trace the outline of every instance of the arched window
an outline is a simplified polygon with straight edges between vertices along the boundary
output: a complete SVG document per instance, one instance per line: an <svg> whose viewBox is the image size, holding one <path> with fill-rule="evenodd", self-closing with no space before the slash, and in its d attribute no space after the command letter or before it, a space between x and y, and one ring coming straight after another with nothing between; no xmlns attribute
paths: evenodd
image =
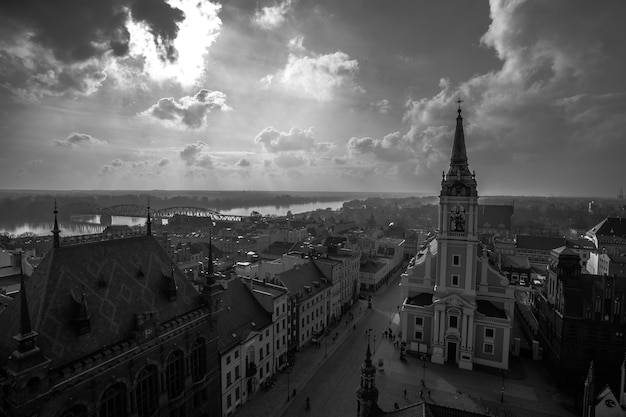
<svg viewBox="0 0 626 417"><path fill-rule="evenodd" d="M117 382L107 389L102 396L100 408L99 417L118 417L127 415L126 398L126 387L122 382Z"/></svg>
<svg viewBox="0 0 626 417"><path fill-rule="evenodd" d="M206 344L204 338L199 338L195 340L194 345L191 352L191 368L192 378L193 382L198 382L206 375L207 371L206 348Z"/></svg>
<svg viewBox="0 0 626 417"><path fill-rule="evenodd" d="M184 388L184 360L183 351L177 350L170 354L167 360L165 378L166 387L168 396L170 399L178 397L182 392Z"/></svg>
<svg viewBox="0 0 626 417"><path fill-rule="evenodd" d="M158 372L156 366L152 365L143 369L138 375L137 380L135 393L138 417L150 417L158 408Z"/></svg>

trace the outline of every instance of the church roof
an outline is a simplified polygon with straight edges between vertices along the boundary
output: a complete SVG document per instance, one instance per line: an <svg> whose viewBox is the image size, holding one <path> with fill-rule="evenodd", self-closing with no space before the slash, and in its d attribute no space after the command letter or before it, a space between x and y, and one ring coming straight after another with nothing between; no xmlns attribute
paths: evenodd
<svg viewBox="0 0 626 417"><path fill-rule="evenodd" d="M49 252L25 284L32 327L39 334L37 344L45 355L52 360L52 366L64 364L131 337L135 328L135 313L156 312L159 324L201 307L200 295L177 268L173 266L167 254L152 236L136 236L123 239L107 240L57 248ZM12 337L19 333L20 298L16 298L0 315L0 322L3 328L0 335L0 365L16 347ZM75 314L86 309L90 312L90 331L79 336L71 322ZM176 301L171 301L164 289L171 287L168 283L175 284ZM82 305L76 310L77 300Z"/></svg>

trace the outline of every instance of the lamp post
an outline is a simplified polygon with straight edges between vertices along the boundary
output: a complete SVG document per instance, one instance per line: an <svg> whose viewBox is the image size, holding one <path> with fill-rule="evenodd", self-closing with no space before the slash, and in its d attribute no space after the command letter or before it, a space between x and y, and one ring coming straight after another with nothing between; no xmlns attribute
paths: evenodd
<svg viewBox="0 0 626 417"><path fill-rule="evenodd" d="M503 403L504 401L504 397L505 385L504 385L506 373L505 371L502 371L502 376L501 391L500 402Z"/></svg>
<svg viewBox="0 0 626 417"><path fill-rule="evenodd" d="M426 355L424 354L420 356L423 362L423 373L422 384L425 388L425 380L426 362Z"/></svg>
<svg viewBox="0 0 626 417"><path fill-rule="evenodd" d="M291 401L290 400L290 375L291 369L288 368L287 370L288 386L287 384L288 389L288 393L287 402Z"/></svg>
<svg viewBox="0 0 626 417"><path fill-rule="evenodd" d="M328 334L327 334L324 336L325 340L325 359L327 356L327 348Z"/></svg>

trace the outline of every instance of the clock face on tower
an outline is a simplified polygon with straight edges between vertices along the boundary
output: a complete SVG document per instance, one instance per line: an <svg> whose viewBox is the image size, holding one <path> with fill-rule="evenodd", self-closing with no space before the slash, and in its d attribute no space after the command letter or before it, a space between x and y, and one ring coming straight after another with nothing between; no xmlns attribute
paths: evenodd
<svg viewBox="0 0 626 417"><path fill-rule="evenodd" d="M455 232L465 232L465 211L463 207L458 205L450 212L450 231Z"/></svg>

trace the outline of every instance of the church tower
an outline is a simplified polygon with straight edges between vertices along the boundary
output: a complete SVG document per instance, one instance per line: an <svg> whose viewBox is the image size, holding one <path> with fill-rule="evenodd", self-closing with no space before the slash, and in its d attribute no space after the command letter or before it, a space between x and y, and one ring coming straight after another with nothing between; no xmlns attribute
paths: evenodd
<svg viewBox="0 0 626 417"><path fill-rule="evenodd" d="M360 386L357 391L357 417L368 417L373 409L377 407L378 391L375 385L376 368L372 362L370 347L368 342L365 361L361 366L361 375Z"/></svg>
<svg viewBox="0 0 626 417"><path fill-rule="evenodd" d="M479 239L478 230L478 203L477 184L474 173L470 172L468 163L460 104L460 99L451 157L448 172L443 174L441 185L439 215L438 223L439 231L438 243L437 272L433 298L435 309L433 341L433 361L440 363L448 361L458 363L461 368L471 369L471 353L472 348L471 331L467 331L473 326L470 320L476 307L476 267Z"/></svg>

